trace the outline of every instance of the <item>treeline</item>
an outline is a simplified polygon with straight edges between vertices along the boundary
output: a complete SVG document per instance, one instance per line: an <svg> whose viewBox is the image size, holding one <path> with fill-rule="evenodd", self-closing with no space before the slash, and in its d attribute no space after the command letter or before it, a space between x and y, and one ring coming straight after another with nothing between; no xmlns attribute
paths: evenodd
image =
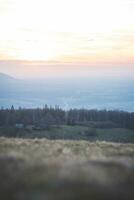
<svg viewBox="0 0 134 200"><path fill-rule="evenodd" d="M0 126L14 126L15 124L19 124L21 123L25 125L47 126L54 125L82 125L95 124L91 122L98 122L101 127L104 121L105 126L111 124L121 127L132 129L134 129L134 113L131 113L123 111L118 111L108 110L110 111L104 110L99 110L91 109L93 110L83 109L71 109L67 111L64 110L58 107L59 106L53 107L48 107L46 104L45 107L41 109L42 108L30 109L21 109L23 108L15 109L13 106L9 109L5 109L1 108L0 111Z"/></svg>

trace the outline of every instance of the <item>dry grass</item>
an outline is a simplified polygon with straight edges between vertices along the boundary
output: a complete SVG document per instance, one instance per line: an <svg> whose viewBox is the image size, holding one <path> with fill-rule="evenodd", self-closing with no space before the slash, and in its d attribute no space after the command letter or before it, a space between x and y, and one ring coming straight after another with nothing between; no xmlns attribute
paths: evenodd
<svg viewBox="0 0 134 200"><path fill-rule="evenodd" d="M85 141L70 141L58 140L52 141L45 139L22 139L0 138L0 199L3 200L73 200L82 200L86 199L97 200L113 199L124 200L134 199L134 144L127 144L100 142L93 143Z"/></svg>

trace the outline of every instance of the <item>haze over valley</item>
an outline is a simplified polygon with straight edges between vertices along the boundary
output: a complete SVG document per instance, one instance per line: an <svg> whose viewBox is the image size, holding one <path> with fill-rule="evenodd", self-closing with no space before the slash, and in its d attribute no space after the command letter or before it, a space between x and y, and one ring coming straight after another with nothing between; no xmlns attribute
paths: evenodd
<svg viewBox="0 0 134 200"><path fill-rule="evenodd" d="M13 105L17 108L20 106L26 108L42 107L46 104L53 106L58 105L62 108L66 109L75 108L102 109L112 109L125 110L130 112L134 111L134 79L127 79L103 77L71 78L55 78L33 79L17 79L5 74L0 73L0 106L5 108L9 107Z"/></svg>

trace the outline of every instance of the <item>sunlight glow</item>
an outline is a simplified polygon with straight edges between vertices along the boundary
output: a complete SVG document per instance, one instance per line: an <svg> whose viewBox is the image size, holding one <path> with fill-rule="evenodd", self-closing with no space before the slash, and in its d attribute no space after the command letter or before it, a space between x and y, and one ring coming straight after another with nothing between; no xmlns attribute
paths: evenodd
<svg viewBox="0 0 134 200"><path fill-rule="evenodd" d="M86 62L95 62L103 60L112 62L122 59L129 61L133 61L134 43L134 1L122 0L0 0L0 22L1 26L0 35L0 60L6 59L9 60L42 61L51 61L73 62L77 61Z"/></svg>

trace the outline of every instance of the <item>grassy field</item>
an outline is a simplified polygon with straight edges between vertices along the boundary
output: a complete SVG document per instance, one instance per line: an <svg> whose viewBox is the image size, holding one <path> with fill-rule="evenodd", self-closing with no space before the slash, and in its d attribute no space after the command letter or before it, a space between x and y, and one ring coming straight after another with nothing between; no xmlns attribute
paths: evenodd
<svg viewBox="0 0 134 200"><path fill-rule="evenodd" d="M75 140L85 140L94 141L94 142L98 140L100 141L117 142L130 143L134 143L134 130L127 129L123 128L94 128L86 126L74 125L76 126L66 125L62 125L58 126L52 126L47 130L36 130L16 129L13 127L6 127L0 128L0 136L14 137L21 138L39 138L56 139Z"/></svg>
<svg viewBox="0 0 134 200"><path fill-rule="evenodd" d="M3 200L73 200L85 200L83 199L92 200L134 200L134 144L127 144L103 142L76 141L62 140L32 139L8 138L0 137L0 199Z"/></svg>

